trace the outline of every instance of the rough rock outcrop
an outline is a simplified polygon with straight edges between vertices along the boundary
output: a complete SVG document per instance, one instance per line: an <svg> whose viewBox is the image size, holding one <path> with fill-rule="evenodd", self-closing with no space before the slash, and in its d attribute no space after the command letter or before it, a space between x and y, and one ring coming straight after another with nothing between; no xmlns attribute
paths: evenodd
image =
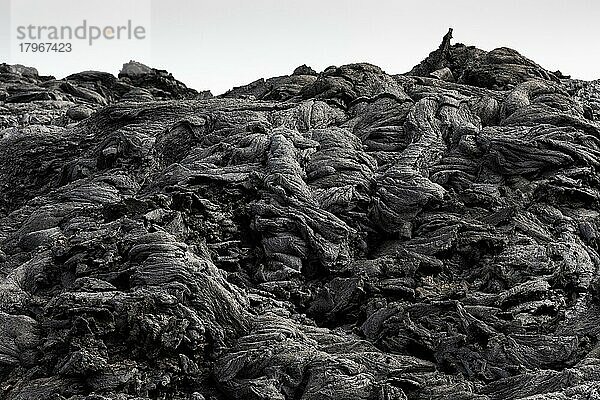
<svg viewBox="0 0 600 400"><path fill-rule="evenodd" d="M121 400L132 399L491 399L588 399L600 397L600 233L600 110L599 83L574 80L545 69L508 48L486 51L450 43L450 31L439 48L408 74L390 75L369 63L332 67L318 74L305 64L286 76L257 81L217 97L190 89L165 72L130 61L118 76L89 70L57 81L25 66L0 65L0 397L4 399Z"/></svg>

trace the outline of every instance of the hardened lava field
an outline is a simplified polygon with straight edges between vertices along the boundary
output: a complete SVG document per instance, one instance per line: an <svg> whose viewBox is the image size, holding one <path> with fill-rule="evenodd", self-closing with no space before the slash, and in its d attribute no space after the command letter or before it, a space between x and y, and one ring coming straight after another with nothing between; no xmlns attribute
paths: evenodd
<svg viewBox="0 0 600 400"><path fill-rule="evenodd" d="M168 73L133 62L125 64L119 76L89 70L58 80L21 65L0 64L0 398L9 400L260 399L315 399L579 400L600 398L600 309L599 250L600 204L600 83L577 80L548 70L507 47L488 51L450 42L451 31L436 51L407 74L391 75L368 63L331 67L319 73L303 65L291 75L256 81L218 96L188 88Z"/></svg>

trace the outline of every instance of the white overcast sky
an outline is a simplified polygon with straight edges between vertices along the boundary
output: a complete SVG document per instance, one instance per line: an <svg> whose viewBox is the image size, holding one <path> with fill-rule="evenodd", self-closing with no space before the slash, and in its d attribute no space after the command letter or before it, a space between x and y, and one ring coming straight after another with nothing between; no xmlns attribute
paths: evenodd
<svg viewBox="0 0 600 400"><path fill-rule="evenodd" d="M109 71L116 74L123 63L133 58L157 68L167 69L179 80L196 89L211 89L215 95L258 78L289 74L297 65L306 64L319 71L329 66L355 62L369 62L380 66L388 73L406 72L436 48L449 27L454 27L454 41L488 50L502 46L512 47L547 68L584 79L600 79L600 45L600 0L431 0L427 1L381 0L360 1L352 0L121 0L112 4L106 0L26 0L40 5L29 7L32 20L48 15L53 9L57 19L70 15L75 19L82 17L73 10L104 3L102 14L110 15L116 20L128 19L144 21L150 17L148 47L140 46L140 51L113 50L99 46L97 50L77 59L42 57L25 60L43 73L61 77L74 72L89 69ZM21 61L7 42L7 36L14 35L10 23L10 0L0 0L0 38L4 44L0 49L0 61ZM94 11L84 15L91 22L98 13ZM63 3L70 1L78 6L65 8Z"/></svg>

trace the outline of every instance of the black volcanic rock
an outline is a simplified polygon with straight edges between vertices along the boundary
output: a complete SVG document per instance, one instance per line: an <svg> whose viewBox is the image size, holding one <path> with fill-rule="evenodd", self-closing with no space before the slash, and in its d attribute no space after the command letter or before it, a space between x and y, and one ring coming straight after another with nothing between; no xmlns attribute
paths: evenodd
<svg viewBox="0 0 600 400"><path fill-rule="evenodd" d="M513 50L502 48L488 52L450 43L451 31L438 49L408 74L390 75L370 63L330 67L318 74L304 65L288 76L259 80L216 97L188 88L168 73L130 61L117 76L90 70L58 80L23 66L0 65L0 399L114 400L155 399L378 399L592 399L600 390L599 232L600 228L600 87L597 81L585 82L548 71Z"/></svg>
<svg viewBox="0 0 600 400"><path fill-rule="evenodd" d="M548 71L520 54L515 50L503 47L487 52L474 47L461 44L450 45L452 34L452 28L444 37L440 47L432 53L424 60L410 71L407 75L420 76L427 76L440 74L446 67L458 83L498 90L506 90L528 80L546 80L558 82L559 78L556 74Z"/></svg>
<svg viewBox="0 0 600 400"><path fill-rule="evenodd" d="M121 79L125 82L133 84L135 87L147 89L158 99L168 99L172 98L179 99L201 99L213 97L209 92L203 92L199 93L192 89L186 87L186 85L174 78L171 74L164 70L160 70L152 68L138 62L131 61L124 64L118 76Z"/></svg>
<svg viewBox="0 0 600 400"><path fill-rule="evenodd" d="M293 73L293 75L317 75L317 72L310 67L305 64L303 64L295 69Z"/></svg>

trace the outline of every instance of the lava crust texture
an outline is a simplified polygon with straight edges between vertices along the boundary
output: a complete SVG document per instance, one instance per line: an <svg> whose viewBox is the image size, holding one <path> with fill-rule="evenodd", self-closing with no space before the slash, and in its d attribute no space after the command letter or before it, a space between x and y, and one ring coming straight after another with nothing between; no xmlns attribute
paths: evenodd
<svg viewBox="0 0 600 400"><path fill-rule="evenodd" d="M170 74L130 61L118 76L89 70L58 80L21 65L0 64L0 398L12 400L243 399L353 399L376 400L409 399L600 399L600 201L600 82L579 81L546 69L507 47L487 51L451 42L451 31L436 51L407 74L391 75L368 63L331 67L320 73L301 65L292 75L260 80L218 96L189 89Z"/></svg>

